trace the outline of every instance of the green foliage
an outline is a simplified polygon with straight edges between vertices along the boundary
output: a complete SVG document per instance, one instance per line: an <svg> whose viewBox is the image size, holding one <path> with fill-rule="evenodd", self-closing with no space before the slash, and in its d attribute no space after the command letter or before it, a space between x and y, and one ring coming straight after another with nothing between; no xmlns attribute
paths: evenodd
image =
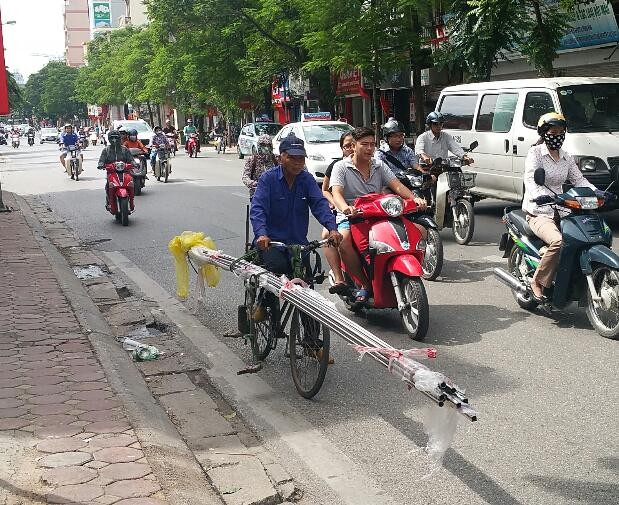
<svg viewBox="0 0 619 505"><path fill-rule="evenodd" d="M15 80L13 75L10 71L6 70L7 83L8 93L9 107L11 111L15 111L16 109L21 108L25 105L25 102L22 91L19 86Z"/></svg>
<svg viewBox="0 0 619 505"><path fill-rule="evenodd" d="M63 61L51 61L37 73L31 75L26 84L24 92L25 98L32 109L32 113L40 117L48 117L53 120L71 119L75 116L82 117L86 115L85 103L75 98L76 84L78 70L67 66Z"/></svg>

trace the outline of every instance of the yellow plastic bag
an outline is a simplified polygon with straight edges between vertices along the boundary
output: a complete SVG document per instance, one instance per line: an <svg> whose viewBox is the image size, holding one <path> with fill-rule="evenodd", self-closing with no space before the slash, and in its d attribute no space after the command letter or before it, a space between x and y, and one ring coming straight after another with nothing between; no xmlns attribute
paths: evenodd
<svg viewBox="0 0 619 505"><path fill-rule="evenodd" d="M186 299L189 291L189 267L187 257L187 253L192 247L201 246L216 250L216 246L213 240L202 232L197 232L185 231L180 235L175 237L169 242L168 247L174 258L177 282L177 295L182 299ZM205 265L200 269L200 273L209 287L216 287L220 279L220 274L217 268L213 265Z"/></svg>

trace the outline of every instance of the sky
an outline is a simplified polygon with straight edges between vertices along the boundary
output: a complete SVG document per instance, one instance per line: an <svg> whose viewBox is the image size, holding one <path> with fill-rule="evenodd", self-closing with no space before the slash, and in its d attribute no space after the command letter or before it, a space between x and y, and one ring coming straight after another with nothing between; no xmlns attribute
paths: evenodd
<svg viewBox="0 0 619 505"><path fill-rule="evenodd" d="M4 42L6 66L13 72L18 71L27 79L29 75L38 71L53 57L64 57L64 39L63 0L0 0L0 12L3 24L9 21L16 21L16 25L6 25L2 26Z"/></svg>

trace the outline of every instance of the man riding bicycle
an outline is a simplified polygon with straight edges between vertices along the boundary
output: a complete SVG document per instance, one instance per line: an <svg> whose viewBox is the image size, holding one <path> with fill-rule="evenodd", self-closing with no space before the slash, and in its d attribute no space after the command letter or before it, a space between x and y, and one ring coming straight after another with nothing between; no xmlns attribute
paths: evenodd
<svg viewBox="0 0 619 505"><path fill-rule="evenodd" d="M339 245L342 237L338 231L335 219L326 200L311 174L305 170L306 153L303 141L295 136L287 136L280 144L280 164L269 170L260 177L251 205L250 217L255 236L254 243L259 250L266 269L275 273L290 275L291 269L290 258L287 250L270 247L271 240L289 244L308 244L309 212L329 231L328 237L332 239L335 245Z"/></svg>

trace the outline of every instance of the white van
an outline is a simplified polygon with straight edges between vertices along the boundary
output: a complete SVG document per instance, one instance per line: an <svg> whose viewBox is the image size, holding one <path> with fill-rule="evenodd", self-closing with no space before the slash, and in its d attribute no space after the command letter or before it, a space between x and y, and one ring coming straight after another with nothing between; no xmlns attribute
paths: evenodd
<svg viewBox="0 0 619 505"><path fill-rule="evenodd" d="M480 144L472 155L476 162L467 169L477 173L476 185L471 191L479 197L490 197L520 202L523 196L523 175L525 159L530 146L538 140L537 121L542 114L554 111L562 113L567 119L567 132L564 148L574 156L585 177L603 190L614 180L611 191L619 194L619 78L584 78L571 77L487 82L446 87L442 92L436 109L445 116L444 130L453 135L459 144L466 146L476 139Z"/></svg>

